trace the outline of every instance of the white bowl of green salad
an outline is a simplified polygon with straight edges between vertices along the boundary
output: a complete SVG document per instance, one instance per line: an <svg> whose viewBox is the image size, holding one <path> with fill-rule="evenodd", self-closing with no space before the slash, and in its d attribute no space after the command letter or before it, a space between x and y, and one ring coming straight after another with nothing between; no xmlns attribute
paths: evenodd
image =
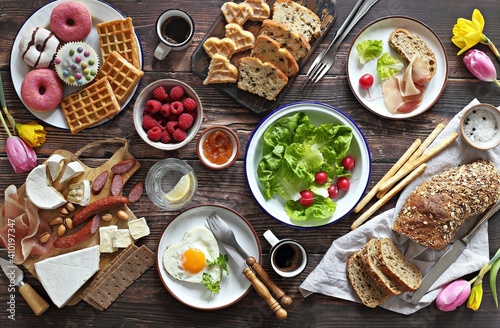
<svg viewBox="0 0 500 328"><path fill-rule="evenodd" d="M361 199L368 185L371 169L371 157L367 141L353 119L335 107L323 103L307 101L287 104L277 109L265 117L253 133L247 146L245 161L245 170L248 185L255 199L263 210L270 216L284 224L296 227L317 227L332 224L348 214Z"/></svg>

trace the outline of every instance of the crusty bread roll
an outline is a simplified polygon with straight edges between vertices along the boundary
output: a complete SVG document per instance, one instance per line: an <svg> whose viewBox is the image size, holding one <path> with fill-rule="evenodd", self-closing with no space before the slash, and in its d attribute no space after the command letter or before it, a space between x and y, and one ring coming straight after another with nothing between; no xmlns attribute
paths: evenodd
<svg viewBox="0 0 500 328"><path fill-rule="evenodd" d="M393 230L402 234L422 245L435 250L443 250L454 236L463 222L472 216L482 213L499 200L500 196L500 174L492 162L484 160L478 160L472 163L452 168L435 176L419 185L410 195L404 204L392 228Z"/></svg>

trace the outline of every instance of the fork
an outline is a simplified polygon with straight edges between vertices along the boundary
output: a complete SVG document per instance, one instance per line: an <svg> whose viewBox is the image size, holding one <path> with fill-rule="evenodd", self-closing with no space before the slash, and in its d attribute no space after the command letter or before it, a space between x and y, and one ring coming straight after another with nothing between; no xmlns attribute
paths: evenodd
<svg viewBox="0 0 500 328"><path fill-rule="evenodd" d="M253 256L248 255L244 249L240 245L237 241L233 231L221 217L216 212L212 212L206 220L208 226L218 241L233 248L244 258L246 263L257 275L268 288L275 298L283 305L288 305L292 303L291 297L285 294L285 292L275 284L256 260Z"/></svg>
<svg viewBox="0 0 500 328"><path fill-rule="evenodd" d="M355 25L368 11L378 0L358 0L354 7L338 31L334 39L327 48L319 54L312 64L306 75L311 82L316 83L329 71L335 60L337 51L341 43Z"/></svg>

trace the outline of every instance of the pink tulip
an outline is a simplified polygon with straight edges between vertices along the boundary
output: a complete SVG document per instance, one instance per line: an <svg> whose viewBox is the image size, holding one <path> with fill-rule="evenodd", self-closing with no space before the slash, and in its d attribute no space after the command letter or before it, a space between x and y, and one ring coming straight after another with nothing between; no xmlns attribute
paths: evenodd
<svg viewBox="0 0 500 328"><path fill-rule="evenodd" d="M436 300L436 304L439 309L446 312L455 310L459 306L463 304L468 298L471 292L471 287L469 282L463 279L459 279L449 284L441 290Z"/></svg>
<svg viewBox="0 0 500 328"><path fill-rule="evenodd" d="M489 57L483 52L475 49L470 49L466 54L463 60L465 65L474 76L479 79L483 81L490 82L496 82L496 70L494 65Z"/></svg>
<svg viewBox="0 0 500 328"><path fill-rule="evenodd" d="M6 152L9 160L16 173L23 173L29 171L37 165L37 156L34 150L30 147L20 138L16 136L12 136L7 139L6 146Z"/></svg>

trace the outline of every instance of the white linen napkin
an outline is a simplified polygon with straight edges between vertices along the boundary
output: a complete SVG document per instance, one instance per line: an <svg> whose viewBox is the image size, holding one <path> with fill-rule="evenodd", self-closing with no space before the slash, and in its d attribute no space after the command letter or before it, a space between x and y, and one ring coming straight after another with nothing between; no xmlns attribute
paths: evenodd
<svg viewBox="0 0 500 328"><path fill-rule="evenodd" d="M446 251L435 251L422 246L395 232L390 228L409 194L420 184L434 175L447 169L460 164L469 163L480 158L487 159L493 162L500 171L500 147L485 151L479 151L467 145L460 136L443 151L427 162L427 169L402 191L395 207L373 218L358 228L335 240L317 267L312 271L299 288L303 296L307 297L313 293L320 293L325 295L357 302L361 302L348 282L346 274L346 262L349 256L363 247L370 238L390 238L410 261L417 266L424 276ZM402 314L411 314L432 303L435 299L444 285L467 274L477 271L489 260L488 233L487 223L481 227L458 259L450 266L428 291L417 305L411 304L411 293L404 293L398 296L389 297L380 307ZM453 118L429 147L429 149L436 145L453 132L460 133L460 119L465 110L471 106L479 104L479 100L475 99ZM462 237L476 220L467 220L456 235Z"/></svg>

